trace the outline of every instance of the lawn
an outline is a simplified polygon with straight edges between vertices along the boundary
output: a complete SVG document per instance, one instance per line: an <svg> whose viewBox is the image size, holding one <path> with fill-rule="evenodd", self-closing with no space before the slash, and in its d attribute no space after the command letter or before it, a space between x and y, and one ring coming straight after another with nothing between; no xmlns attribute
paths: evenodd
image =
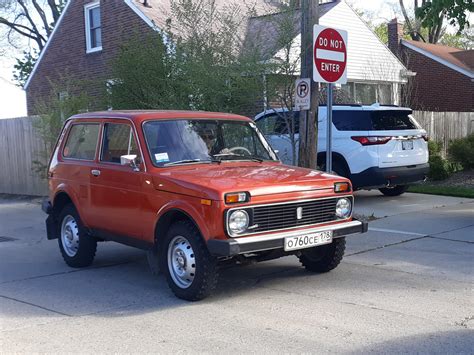
<svg viewBox="0 0 474 355"><path fill-rule="evenodd" d="M454 186L433 185L425 184L420 185L409 186L408 192L439 195L458 197L474 198L474 189L470 188Z"/></svg>

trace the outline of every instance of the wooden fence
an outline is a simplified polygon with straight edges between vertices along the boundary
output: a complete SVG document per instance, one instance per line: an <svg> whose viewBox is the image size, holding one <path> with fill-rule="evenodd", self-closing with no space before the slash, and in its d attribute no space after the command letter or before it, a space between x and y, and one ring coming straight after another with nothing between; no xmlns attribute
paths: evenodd
<svg viewBox="0 0 474 355"><path fill-rule="evenodd" d="M39 160L44 149L42 141L37 135L32 125L35 118L29 117L17 118L0 120L0 193L43 196L47 194L47 186L46 181L42 180L39 175L33 171L33 160ZM431 139L443 142L444 154L450 140L463 137L474 132L474 112L459 113L455 112L434 112L414 111L413 114L416 119L428 133Z"/></svg>
<svg viewBox="0 0 474 355"><path fill-rule="evenodd" d="M44 150L42 141L36 134L33 124L35 118L27 117L22 118L4 119L0 119L0 193L41 196L47 194L47 184L45 180L41 179L39 175L33 171L33 161L40 160L41 152Z"/></svg>
<svg viewBox="0 0 474 355"><path fill-rule="evenodd" d="M474 133L474 112L438 112L414 111L413 115L418 122L427 132L431 140L441 142L443 146L442 151L443 155L446 155L448 146L450 141L457 138L461 138L473 133Z"/></svg>

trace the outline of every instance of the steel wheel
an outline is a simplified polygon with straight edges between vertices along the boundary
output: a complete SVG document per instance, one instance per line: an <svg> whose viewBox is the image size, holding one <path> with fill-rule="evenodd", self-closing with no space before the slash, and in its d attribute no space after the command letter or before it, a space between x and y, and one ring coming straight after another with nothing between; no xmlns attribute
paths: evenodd
<svg viewBox="0 0 474 355"><path fill-rule="evenodd" d="M181 236L176 236L171 241L168 246L167 258L170 275L176 285L181 288L184 289L188 288L192 284L195 277L196 270L195 257L193 249L191 245L187 239Z"/></svg>
<svg viewBox="0 0 474 355"><path fill-rule="evenodd" d="M63 220L61 226L61 238L64 251L68 256L73 257L77 254L79 247L79 230L78 225L76 221L73 216L67 215Z"/></svg>

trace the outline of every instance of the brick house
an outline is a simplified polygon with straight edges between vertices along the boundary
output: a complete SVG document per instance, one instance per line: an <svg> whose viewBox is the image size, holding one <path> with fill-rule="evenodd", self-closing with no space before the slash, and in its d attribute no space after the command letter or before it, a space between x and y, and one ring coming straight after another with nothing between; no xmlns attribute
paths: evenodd
<svg viewBox="0 0 474 355"><path fill-rule="evenodd" d="M35 114L38 103L46 102L52 95L74 94L78 89L73 87L64 92L54 92L57 88L50 83L64 83L68 78L79 79L84 85L84 90L95 101L91 102L91 109L105 109L108 105L100 100L106 89L106 82L113 79L110 71L111 63L119 51L121 44L132 38L138 38L164 27L171 15L170 0L69 0L54 30L40 56L25 86L29 114ZM348 84L343 87L355 102L370 104L377 101L384 103L398 103L401 85L407 82L405 74L406 69L398 59L377 37L345 1L337 0L329 1L320 1L320 24L330 26L343 28L349 30L348 61ZM224 6L233 3L253 6L255 11L242 25L241 30L245 37L260 42L265 49L265 60L278 59L280 50L272 40L272 34L269 23L264 20L279 15L282 3L288 3L288 0L216 0L217 6ZM299 57L299 20L295 17L294 50L293 56Z"/></svg>
<svg viewBox="0 0 474 355"><path fill-rule="evenodd" d="M36 104L45 103L52 95L74 94L74 88L69 89L73 92L51 92L56 83L61 83L70 78L79 80L83 85L83 89L95 101L91 103L91 109L106 109L106 104L100 101L106 89L105 84L109 80L113 80L110 76L110 69L111 63L118 53L121 44L129 40L145 36L165 26L171 12L169 0L69 0L62 13L25 86L27 101L28 114L36 114ZM257 16L265 11L278 11L279 0L249 0L245 2L254 5ZM216 0L216 5L221 6L229 4L230 0Z"/></svg>
<svg viewBox="0 0 474 355"><path fill-rule="evenodd" d="M463 50L438 44L434 44L402 39L402 25L394 18L388 25L389 47L403 62L412 75L404 89L404 94L407 105L417 110L449 112L474 112L474 50Z"/></svg>

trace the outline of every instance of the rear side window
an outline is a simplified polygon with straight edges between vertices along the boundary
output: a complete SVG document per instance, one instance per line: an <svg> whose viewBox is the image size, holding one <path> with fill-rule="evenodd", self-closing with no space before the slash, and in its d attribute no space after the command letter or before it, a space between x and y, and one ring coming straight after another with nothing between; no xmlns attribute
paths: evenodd
<svg viewBox="0 0 474 355"><path fill-rule="evenodd" d="M335 110L333 113L333 123L339 131L360 131L383 130L395 130L418 129L421 128L411 115L411 111L399 111L395 110L379 111L349 111Z"/></svg>
<svg viewBox="0 0 474 355"><path fill-rule="evenodd" d="M256 122L257 126L261 132L265 135L278 135L289 134L292 128L292 121L294 121L294 126L295 134L299 133L299 112L294 111L292 112L282 112L269 115L262 118Z"/></svg>
<svg viewBox="0 0 474 355"><path fill-rule="evenodd" d="M370 112L364 111L348 111L334 110L332 119L335 127L340 131L366 131L371 130Z"/></svg>
<svg viewBox="0 0 474 355"><path fill-rule="evenodd" d="M419 129L420 127L417 123L411 116L411 111L399 111L394 110L390 111L372 111L372 130L400 130Z"/></svg>
<svg viewBox="0 0 474 355"><path fill-rule="evenodd" d="M136 155L139 157L138 149L133 132L132 127L127 124L108 124L110 123L104 125L104 132L103 145L101 157L101 161L121 164L121 155Z"/></svg>
<svg viewBox="0 0 474 355"><path fill-rule="evenodd" d="M95 158L100 126L99 124L74 124L71 128L63 150L63 157L65 158L87 160L94 160Z"/></svg>

